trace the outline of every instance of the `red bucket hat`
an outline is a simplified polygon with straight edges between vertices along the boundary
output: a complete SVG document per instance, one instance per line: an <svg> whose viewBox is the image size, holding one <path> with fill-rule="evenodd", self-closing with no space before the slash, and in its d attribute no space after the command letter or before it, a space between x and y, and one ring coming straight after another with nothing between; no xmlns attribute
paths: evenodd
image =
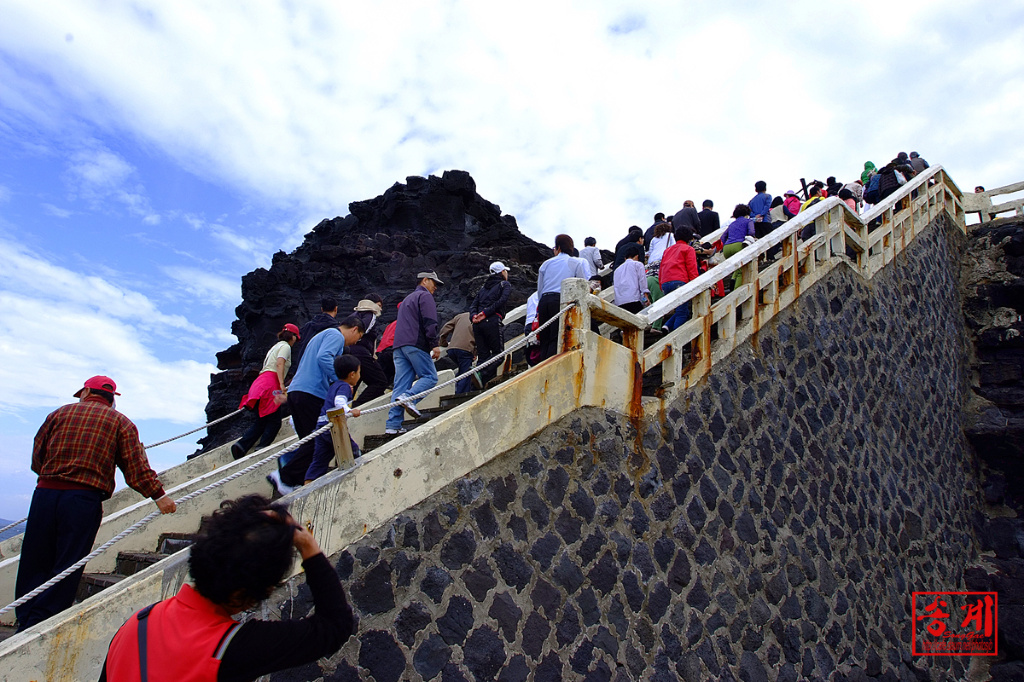
<svg viewBox="0 0 1024 682"><path fill-rule="evenodd" d="M116 383L109 377L101 375L97 375L86 380L82 389L79 389L73 396L79 398L84 389L94 389L106 391L118 395L122 395L116 391Z"/></svg>

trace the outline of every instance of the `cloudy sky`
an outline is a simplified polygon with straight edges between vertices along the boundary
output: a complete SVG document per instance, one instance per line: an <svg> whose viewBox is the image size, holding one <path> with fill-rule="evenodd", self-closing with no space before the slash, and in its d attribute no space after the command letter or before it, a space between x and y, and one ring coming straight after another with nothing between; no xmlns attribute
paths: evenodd
<svg viewBox="0 0 1024 682"><path fill-rule="evenodd" d="M483 196L515 216L528 236L547 241L560 230L611 245L632 224L648 225L655 210L676 211L685 199L712 198L724 213L753 194L753 181L765 178L773 194L797 185L799 177L855 177L867 159L883 163L902 149L944 165L963 188L1024 180L1024 2L919 1L835 3L559 2L482 3L453 1L364 3L258 1L243 5L189 1L3 0L0 16L0 383L0 517L22 517L35 481L29 469L32 438L43 418L94 373L110 373L123 389L119 405L151 442L201 424L214 353L228 346L241 275L294 247L321 218L347 214L347 203L376 196L396 181L455 168L471 171ZM195 448L193 438L150 452L157 469L169 467Z"/></svg>

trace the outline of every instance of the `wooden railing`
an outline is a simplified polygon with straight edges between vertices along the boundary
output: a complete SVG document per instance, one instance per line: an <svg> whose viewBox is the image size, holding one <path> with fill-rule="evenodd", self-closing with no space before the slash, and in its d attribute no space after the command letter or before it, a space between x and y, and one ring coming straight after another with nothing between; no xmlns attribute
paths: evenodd
<svg viewBox="0 0 1024 682"><path fill-rule="evenodd" d="M1024 216L1024 197L1019 198L996 205L992 205L992 197L1015 193L1024 191L1024 182L1020 182L990 190L971 194L966 194L961 198L965 212L978 214L981 222L986 222L995 219L998 214L1013 211L1016 216Z"/></svg>
<svg viewBox="0 0 1024 682"><path fill-rule="evenodd" d="M795 300L809 287L833 268L845 263L868 279L896 257L920 231L945 211L961 230L965 230L963 194L938 165L915 177L874 209L860 217L837 198L829 198L803 212L758 241L635 315L620 309L568 280L563 287L562 304L576 303L583 315L566 315L560 330L560 347L563 351L579 345L584 334L588 334L591 317L623 330L624 344L635 352L643 372L662 364L663 387L678 390L694 384L709 372L711 366ZM643 330L687 301L691 304L691 319L644 351ZM724 297L712 303L712 287L737 272L742 273L743 284ZM759 266L769 250L781 245L781 257L764 267ZM813 223L815 234L804 241L800 236L805 227Z"/></svg>

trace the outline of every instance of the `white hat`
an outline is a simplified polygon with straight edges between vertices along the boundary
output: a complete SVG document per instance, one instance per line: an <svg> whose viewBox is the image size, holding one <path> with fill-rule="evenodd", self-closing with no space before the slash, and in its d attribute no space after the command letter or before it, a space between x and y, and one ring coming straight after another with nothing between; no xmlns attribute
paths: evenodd
<svg viewBox="0 0 1024 682"><path fill-rule="evenodd" d="M491 274L496 274L500 273L504 271L508 271L508 269L501 261L496 261L490 265L489 270Z"/></svg>

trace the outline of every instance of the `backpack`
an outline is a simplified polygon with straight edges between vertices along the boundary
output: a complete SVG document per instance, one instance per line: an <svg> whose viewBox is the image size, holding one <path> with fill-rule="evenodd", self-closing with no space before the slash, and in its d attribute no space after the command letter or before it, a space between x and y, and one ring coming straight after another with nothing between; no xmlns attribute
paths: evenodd
<svg viewBox="0 0 1024 682"><path fill-rule="evenodd" d="M865 190L863 198L866 203L871 204L877 204L879 200L879 194L880 174L876 173L870 179L866 190Z"/></svg>

